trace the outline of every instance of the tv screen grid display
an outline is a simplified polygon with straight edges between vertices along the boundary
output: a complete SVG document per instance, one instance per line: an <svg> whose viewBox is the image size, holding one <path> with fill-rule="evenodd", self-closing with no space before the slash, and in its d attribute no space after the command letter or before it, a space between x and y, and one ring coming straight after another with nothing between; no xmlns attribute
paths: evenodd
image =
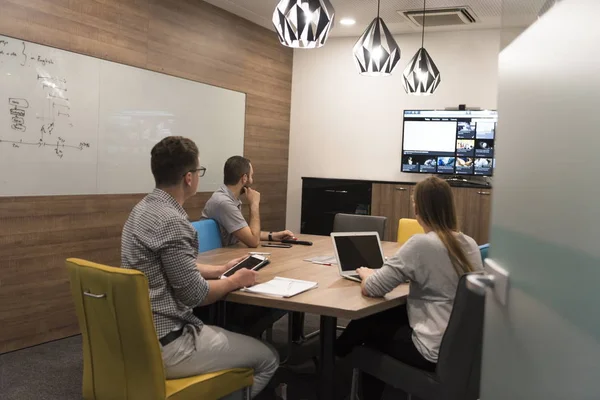
<svg viewBox="0 0 600 400"><path fill-rule="evenodd" d="M401 172L438 174L492 176L495 165L495 139L497 123L497 112L492 110L473 111L419 110L404 110L402 157Z"/></svg>

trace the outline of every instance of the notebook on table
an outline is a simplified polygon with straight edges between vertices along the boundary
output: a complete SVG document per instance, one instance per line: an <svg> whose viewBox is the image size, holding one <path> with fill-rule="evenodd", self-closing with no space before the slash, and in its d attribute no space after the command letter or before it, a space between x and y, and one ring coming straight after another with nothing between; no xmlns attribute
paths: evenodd
<svg viewBox="0 0 600 400"><path fill-rule="evenodd" d="M312 289L318 286L317 282L306 281L279 277L275 277L274 279L254 286L242 289L242 290L246 292L260 294L270 296L288 298Z"/></svg>

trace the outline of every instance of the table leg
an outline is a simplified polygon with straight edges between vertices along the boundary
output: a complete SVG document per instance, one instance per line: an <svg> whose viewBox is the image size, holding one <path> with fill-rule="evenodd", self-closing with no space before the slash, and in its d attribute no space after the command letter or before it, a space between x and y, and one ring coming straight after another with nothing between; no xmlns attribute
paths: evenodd
<svg viewBox="0 0 600 400"><path fill-rule="evenodd" d="M335 348L336 332L337 318L325 316L321 316L320 321L320 350L319 393L319 398L322 400L327 400L334 399L334 378L335 356Z"/></svg>
<svg viewBox="0 0 600 400"><path fill-rule="evenodd" d="M298 312L290 312L289 317L292 322L292 341L296 343L301 342L303 337L304 319L304 313Z"/></svg>

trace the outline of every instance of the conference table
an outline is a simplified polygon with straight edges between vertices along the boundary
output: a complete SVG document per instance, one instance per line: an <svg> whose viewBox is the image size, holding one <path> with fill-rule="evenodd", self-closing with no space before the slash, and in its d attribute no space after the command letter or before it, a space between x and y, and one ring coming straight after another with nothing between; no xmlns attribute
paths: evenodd
<svg viewBox="0 0 600 400"><path fill-rule="evenodd" d="M217 249L202 253L198 256L198 262L218 265L236 257L240 257L252 251L271 253L270 264L260 271L258 283L266 282L275 277L281 277L318 282L318 287L290 298L273 297L240 291L230 293L225 299L228 302L274 308L290 311L316 314L320 316L320 340L319 397L323 399L334 399L334 371L335 357L334 346L338 318L351 319L358 319L404 304L408 293L408 284L401 285L383 298L371 298L361 295L360 283L342 278L339 274L337 265L322 265L304 261L308 258L334 254L332 241L330 236L301 235L297 239L314 242L312 246L295 245L291 248L282 248L260 247L253 250L241 245ZM399 246L397 242L382 242L383 253L388 257L392 255L398 250Z"/></svg>

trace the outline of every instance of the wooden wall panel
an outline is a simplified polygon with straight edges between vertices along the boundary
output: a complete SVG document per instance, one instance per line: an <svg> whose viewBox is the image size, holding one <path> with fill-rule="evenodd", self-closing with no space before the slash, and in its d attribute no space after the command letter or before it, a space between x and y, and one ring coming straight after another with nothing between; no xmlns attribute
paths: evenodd
<svg viewBox="0 0 600 400"><path fill-rule="evenodd" d="M261 216L264 230L284 229L287 181L292 67L292 51L280 45L274 33L199 0L0 0L0 34L164 73L246 93L247 97L244 154L252 160L255 171L255 185L262 195ZM66 196L0 198L0 339L0 353L75 334L79 331L70 296L64 258L79 257L117 266L120 259L120 232L128 213L143 194L130 195ZM198 219L209 194L202 193L190 200L186 207L191 219ZM201 152L210 150L198 143Z"/></svg>

